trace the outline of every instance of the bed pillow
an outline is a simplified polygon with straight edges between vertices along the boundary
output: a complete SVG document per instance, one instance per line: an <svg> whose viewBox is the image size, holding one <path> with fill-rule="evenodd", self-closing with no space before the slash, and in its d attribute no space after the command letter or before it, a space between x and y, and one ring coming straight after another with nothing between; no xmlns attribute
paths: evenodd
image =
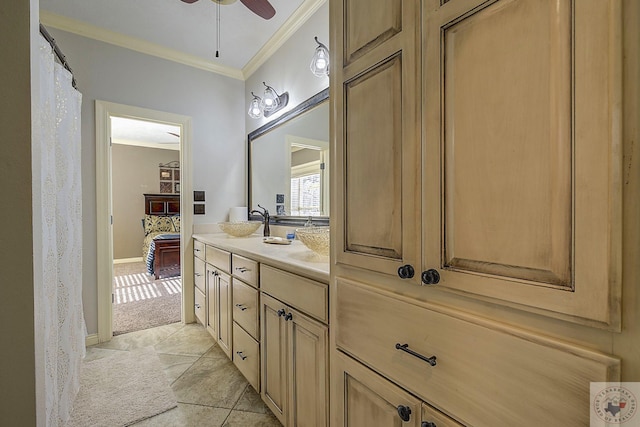
<svg viewBox="0 0 640 427"><path fill-rule="evenodd" d="M174 230L173 224L171 216L156 215L145 215L144 228L145 236L153 232L173 232Z"/></svg>
<svg viewBox="0 0 640 427"><path fill-rule="evenodd" d="M173 225L173 231L175 231L177 233L181 232L180 231L180 215L175 215L171 217Z"/></svg>

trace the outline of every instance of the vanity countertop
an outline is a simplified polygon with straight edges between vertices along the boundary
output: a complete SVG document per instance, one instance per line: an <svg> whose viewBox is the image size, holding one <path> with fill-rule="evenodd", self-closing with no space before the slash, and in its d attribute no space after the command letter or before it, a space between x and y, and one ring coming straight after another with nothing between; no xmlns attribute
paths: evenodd
<svg viewBox="0 0 640 427"><path fill-rule="evenodd" d="M296 274L328 284L329 280L329 258L318 255L306 247L302 242L295 240L289 245L269 244L263 242L263 236L255 235L240 238L232 237L222 233L213 234L194 234L193 238L204 243L254 260Z"/></svg>

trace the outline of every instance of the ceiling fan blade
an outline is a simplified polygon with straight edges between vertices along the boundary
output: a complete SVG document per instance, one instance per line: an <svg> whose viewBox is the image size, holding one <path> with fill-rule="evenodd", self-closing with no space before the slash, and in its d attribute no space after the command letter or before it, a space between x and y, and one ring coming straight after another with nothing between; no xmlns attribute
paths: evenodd
<svg viewBox="0 0 640 427"><path fill-rule="evenodd" d="M191 4L196 2L197 1L199 0L180 0L182 1L186 3L187 3Z"/></svg>
<svg viewBox="0 0 640 427"><path fill-rule="evenodd" d="M244 5L254 13L263 18L267 20L273 17L276 12L272 5L270 4L268 0L240 0Z"/></svg>

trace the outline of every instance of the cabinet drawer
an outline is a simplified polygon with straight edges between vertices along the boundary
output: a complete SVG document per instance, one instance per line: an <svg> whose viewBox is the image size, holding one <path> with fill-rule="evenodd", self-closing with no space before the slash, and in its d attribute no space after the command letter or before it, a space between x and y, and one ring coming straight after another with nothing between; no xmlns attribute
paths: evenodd
<svg viewBox="0 0 640 427"><path fill-rule="evenodd" d="M433 304L421 303L339 278L337 282L336 323L335 333L337 346L431 404L468 425L588 425L590 403L589 382L618 381L621 361L610 356ZM395 346L408 344L408 349L426 357L437 356L435 367Z"/></svg>
<svg viewBox="0 0 640 427"><path fill-rule="evenodd" d="M258 264L257 262L240 256L232 253L232 266L233 270L232 272L233 276L242 279L246 283L254 287L258 287Z"/></svg>
<svg viewBox="0 0 640 427"><path fill-rule="evenodd" d="M231 255L229 252L207 245L206 246L206 262L230 274Z"/></svg>
<svg viewBox="0 0 640 427"><path fill-rule="evenodd" d="M237 278L233 278L233 320L250 334L253 338L258 339L258 308L259 294L258 290L244 283Z"/></svg>
<svg viewBox="0 0 640 427"><path fill-rule="evenodd" d="M260 394L260 384L259 380L260 376L260 355L258 342L255 340L234 322L233 327L233 347L234 351L233 358L234 363L255 390Z"/></svg>
<svg viewBox="0 0 640 427"><path fill-rule="evenodd" d="M427 404L423 403L422 406L422 425L438 427L464 427L463 425L450 418L436 409Z"/></svg>
<svg viewBox="0 0 640 427"><path fill-rule="evenodd" d="M196 287L194 296L195 302L195 315L198 320L202 325L206 325L206 305L205 294Z"/></svg>
<svg viewBox="0 0 640 427"><path fill-rule="evenodd" d="M313 317L326 323L328 322L328 285L308 279L261 264L260 267L260 286L261 290L295 308Z"/></svg>
<svg viewBox="0 0 640 427"><path fill-rule="evenodd" d="M197 257L194 257L194 283L197 288L204 293L206 292L206 266L204 261Z"/></svg>
<svg viewBox="0 0 640 427"><path fill-rule="evenodd" d="M202 260L205 260L205 244L197 240L194 240L194 256Z"/></svg>

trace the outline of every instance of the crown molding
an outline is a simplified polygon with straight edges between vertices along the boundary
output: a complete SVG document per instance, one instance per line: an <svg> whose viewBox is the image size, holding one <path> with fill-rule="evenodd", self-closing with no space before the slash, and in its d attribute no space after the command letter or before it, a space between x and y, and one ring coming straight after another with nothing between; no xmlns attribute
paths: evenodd
<svg viewBox="0 0 640 427"><path fill-rule="evenodd" d="M242 69L243 78L246 80L280 48L326 1L327 0L305 0L301 6L295 11L254 56Z"/></svg>
<svg viewBox="0 0 640 427"><path fill-rule="evenodd" d="M107 43L189 66L240 80L245 80L242 70L230 67L225 67L207 60L140 39L128 36L85 23L80 21L52 13L45 10L40 10L40 20L43 25Z"/></svg>

